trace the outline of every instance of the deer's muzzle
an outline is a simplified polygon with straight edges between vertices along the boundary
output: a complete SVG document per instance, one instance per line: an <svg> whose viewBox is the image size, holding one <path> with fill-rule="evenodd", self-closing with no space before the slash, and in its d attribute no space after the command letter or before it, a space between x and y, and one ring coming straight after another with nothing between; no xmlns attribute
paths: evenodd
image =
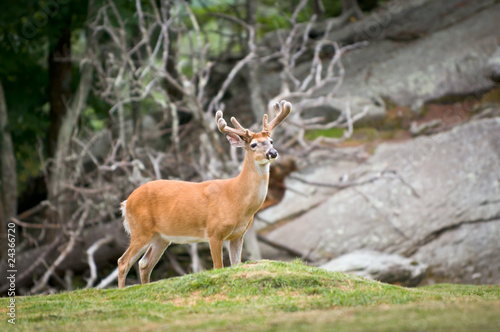
<svg viewBox="0 0 500 332"><path fill-rule="evenodd" d="M271 148L266 154L266 156L268 160L275 159L278 157L278 152L273 148Z"/></svg>

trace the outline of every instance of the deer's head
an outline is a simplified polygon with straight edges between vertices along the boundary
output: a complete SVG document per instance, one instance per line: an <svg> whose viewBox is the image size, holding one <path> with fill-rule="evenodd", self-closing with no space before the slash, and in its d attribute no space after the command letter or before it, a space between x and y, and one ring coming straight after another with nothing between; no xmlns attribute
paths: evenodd
<svg viewBox="0 0 500 332"><path fill-rule="evenodd" d="M245 128L233 117L231 119L234 128L228 127L226 122L223 118L222 111L217 111L215 120L220 131L225 134L231 145L244 148L248 152L252 153L256 162L263 165L271 162L277 159L278 153L273 146L273 141L271 138L272 131L290 114L292 106L289 102L282 100L281 102L274 105L276 116L272 121L268 123L268 117L266 113L263 117L263 128L261 132L255 133Z"/></svg>

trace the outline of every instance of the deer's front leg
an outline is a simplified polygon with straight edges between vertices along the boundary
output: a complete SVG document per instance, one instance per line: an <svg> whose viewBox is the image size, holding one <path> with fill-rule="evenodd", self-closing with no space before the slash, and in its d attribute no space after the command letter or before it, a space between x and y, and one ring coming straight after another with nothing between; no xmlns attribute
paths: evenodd
<svg viewBox="0 0 500 332"><path fill-rule="evenodd" d="M214 269L222 268L223 266L223 255L222 251L223 245L223 240L221 240L217 238L210 238L209 242L210 246L210 249L214 267Z"/></svg>
<svg viewBox="0 0 500 332"><path fill-rule="evenodd" d="M230 255L231 266L241 263L241 256L243 243L244 233L241 237L231 240L230 241L229 247Z"/></svg>

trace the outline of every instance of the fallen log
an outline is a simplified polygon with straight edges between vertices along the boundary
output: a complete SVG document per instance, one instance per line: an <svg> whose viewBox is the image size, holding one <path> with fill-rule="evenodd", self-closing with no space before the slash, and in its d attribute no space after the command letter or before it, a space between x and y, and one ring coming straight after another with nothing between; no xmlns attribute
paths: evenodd
<svg viewBox="0 0 500 332"><path fill-rule="evenodd" d="M87 249L97 241L107 236L111 236L114 240L101 247L94 256L95 264L98 267L113 263L122 255L129 243L129 237L124 231L121 225L121 220L118 219L111 222L94 225L83 230L82 234L76 242L73 248L59 265L55 271L56 274L61 274L67 270L71 270L76 273L81 273L89 269L87 257ZM15 283L16 287L16 294L26 294L40 276L47 270L46 265L56 260L66 245L67 240L62 237L60 240L34 248L32 248L20 253L15 254L16 263L15 267L17 271L16 279ZM0 295L5 295L9 287L9 283L6 283L8 274L7 260L0 263Z"/></svg>

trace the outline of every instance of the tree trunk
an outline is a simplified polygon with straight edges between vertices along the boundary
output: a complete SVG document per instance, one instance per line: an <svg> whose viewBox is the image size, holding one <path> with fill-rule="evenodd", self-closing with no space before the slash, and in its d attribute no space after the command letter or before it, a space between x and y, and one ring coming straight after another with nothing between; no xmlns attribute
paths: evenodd
<svg viewBox="0 0 500 332"><path fill-rule="evenodd" d="M54 48L50 51L48 59L49 75L49 90L50 112L50 123L47 135L48 147L48 156L53 157L56 151L59 130L66 112L71 95L71 82L72 78L71 71L71 32L69 27L63 29L61 34Z"/></svg>
<svg viewBox="0 0 500 332"><path fill-rule="evenodd" d="M72 136L77 125L77 120L85 106L89 94L91 89L93 72L93 67L91 62L84 59L80 68L80 80L77 88L71 101L63 104L66 110L59 127L55 148L53 155L54 160L50 175L48 192L49 198L57 207L57 217L55 221L62 223L66 223L71 216L70 199L63 194L66 185L69 184L72 174L72 170L67 163L67 158L71 152L70 148ZM89 50L93 39L92 31L87 31L87 50ZM89 1L88 9L89 17L92 9L93 1Z"/></svg>
<svg viewBox="0 0 500 332"><path fill-rule="evenodd" d="M91 63L85 62L81 68L81 72L80 81L70 106L67 110L66 114L62 121L57 140L56 150L54 156L54 162L50 178L49 198L56 203L58 211L58 217L60 222L64 223L68 221L71 215L68 198L62 194L71 177L72 168L66 164L66 160L71 152L70 146L73 133L76 127L78 118L85 105L91 88L93 68Z"/></svg>
<svg viewBox="0 0 500 332"><path fill-rule="evenodd" d="M164 65L165 67L165 71L176 81L178 81L179 75L177 71L176 65L177 61L176 54L176 44L175 40L177 37L177 33L172 30L173 29L168 28L166 33L168 34L168 45L164 46L168 48L168 56ZM177 101L183 99L183 94L173 85L169 81L165 79L164 82L164 86L168 96L171 101ZM170 9L173 3L167 1L164 5L165 7L166 19L169 20L170 18Z"/></svg>
<svg viewBox="0 0 500 332"><path fill-rule="evenodd" d="M325 13L325 11L322 0L313 0L313 11L316 16L317 14L318 19L321 19Z"/></svg>
<svg viewBox="0 0 500 332"><path fill-rule="evenodd" d="M254 61L250 61L247 66L248 70L248 88L250 96L250 105L252 113L256 122L260 121L267 110L266 105L263 100L260 87L260 81L258 75L258 64ZM246 0L246 12L247 10L246 23L250 26L252 26L255 31L257 19L257 12L258 0ZM248 48L246 52L251 52Z"/></svg>
<svg viewBox="0 0 500 332"><path fill-rule="evenodd" d="M1 144L0 157L0 182L1 186L0 199L0 259L6 258L7 252L7 225L11 217L15 216L17 213L17 184L16 163L12 140L10 133L7 127L8 120L7 113L7 108L2 83L0 80L0 128L1 132L0 139Z"/></svg>

